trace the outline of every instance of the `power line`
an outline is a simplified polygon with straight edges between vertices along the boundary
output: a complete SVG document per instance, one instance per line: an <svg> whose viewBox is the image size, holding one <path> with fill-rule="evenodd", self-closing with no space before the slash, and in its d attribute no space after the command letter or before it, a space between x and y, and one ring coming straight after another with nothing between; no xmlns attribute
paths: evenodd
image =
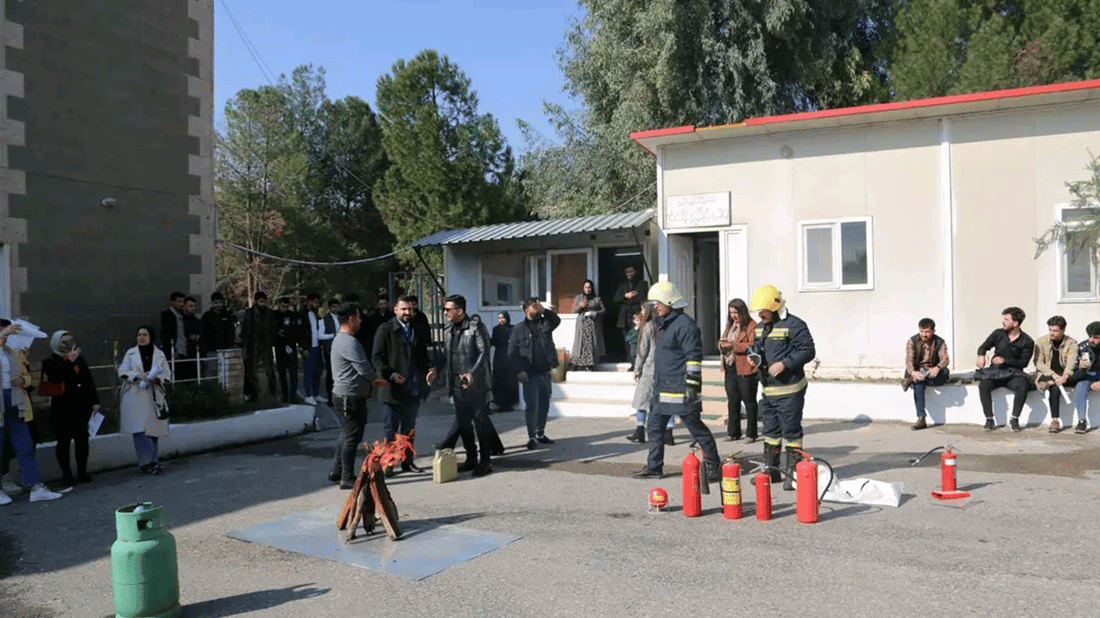
<svg viewBox="0 0 1100 618"><path fill-rule="evenodd" d="M238 250L247 253L256 255L273 260L297 265L321 267L342 266L368 263L387 259L408 251L413 250L411 246L400 249L384 255L356 260L335 262L320 262L297 260L273 255L255 250L230 242L218 239L218 243Z"/></svg>

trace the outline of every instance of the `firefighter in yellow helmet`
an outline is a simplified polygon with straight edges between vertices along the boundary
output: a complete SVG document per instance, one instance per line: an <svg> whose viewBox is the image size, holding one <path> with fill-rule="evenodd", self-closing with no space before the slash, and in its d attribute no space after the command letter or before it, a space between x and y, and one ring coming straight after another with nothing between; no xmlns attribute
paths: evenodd
<svg viewBox="0 0 1100 618"><path fill-rule="evenodd" d="M720 462L713 434L701 419L702 405L701 393L702 343L700 329L694 320L683 313L686 302L672 282L662 281L654 284L648 291L648 300L656 305L656 341L654 363L654 389L647 420L647 427L650 438L647 465L632 476L636 478L659 478L663 477L664 441L660 438L671 416L679 416L683 425L702 450L707 471L706 480L711 483L720 481Z"/></svg>
<svg viewBox="0 0 1100 618"><path fill-rule="evenodd" d="M790 449L801 448L803 435L802 420L807 384L804 368L816 355L814 342L805 322L787 311L781 292L772 285L764 285L757 289L751 297L750 310L758 313L760 319L755 332L755 341L750 358L756 361L762 386L760 413L764 443L765 460L770 469L773 483L778 480L780 454L784 444L787 448L783 489L793 490L793 469L798 456Z"/></svg>

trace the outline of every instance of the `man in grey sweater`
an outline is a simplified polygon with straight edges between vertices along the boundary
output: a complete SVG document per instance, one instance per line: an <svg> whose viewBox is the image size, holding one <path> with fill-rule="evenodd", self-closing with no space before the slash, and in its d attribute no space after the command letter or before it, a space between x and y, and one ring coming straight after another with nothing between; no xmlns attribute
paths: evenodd
<svg viewBox="0 0 1100 618"><path fill-rule="evenodd" d="M333 404L342 424L342 430L336 442L333 468L329 476L330 481L340 483L341 489L350 490L354 485L357 469L355 462L358 445L362 442L367 416L367 403L372 387L386 384L386 379L378 377L363 346L355 336L363 321L361 310L356 303L343 303L334 310L339 321L341 330L335 335L331 348L331 371L334 382L332 393Z"/></svg>

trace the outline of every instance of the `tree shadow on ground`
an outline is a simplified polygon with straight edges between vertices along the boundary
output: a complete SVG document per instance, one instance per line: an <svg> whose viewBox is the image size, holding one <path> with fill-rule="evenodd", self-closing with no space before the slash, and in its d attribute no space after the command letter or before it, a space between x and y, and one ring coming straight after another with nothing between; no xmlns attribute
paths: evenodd
<svg viewBox="0 0 1100 618"><path fill-rule="evenodd" d="M189 618L219 618L244 614L269 609L295 601L314 598L329 593L331 588L317 588L311 583L281 588L256 591L185 605L182 613Z"/></svg>

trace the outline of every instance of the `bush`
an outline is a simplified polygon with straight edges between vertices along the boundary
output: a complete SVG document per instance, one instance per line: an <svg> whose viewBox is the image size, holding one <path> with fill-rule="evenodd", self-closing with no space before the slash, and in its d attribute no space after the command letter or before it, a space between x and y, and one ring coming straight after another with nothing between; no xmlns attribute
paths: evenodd
<svg viewBox="0 0 1100 618"><path fill-rule="evenodd" d="M247 403L235 404L231 402L229 394L217 380L206 380L201 382L171 383L166 386L166 392L172 423L179 423L206 420L248 413L264 408L260 403Z"/></svg>

